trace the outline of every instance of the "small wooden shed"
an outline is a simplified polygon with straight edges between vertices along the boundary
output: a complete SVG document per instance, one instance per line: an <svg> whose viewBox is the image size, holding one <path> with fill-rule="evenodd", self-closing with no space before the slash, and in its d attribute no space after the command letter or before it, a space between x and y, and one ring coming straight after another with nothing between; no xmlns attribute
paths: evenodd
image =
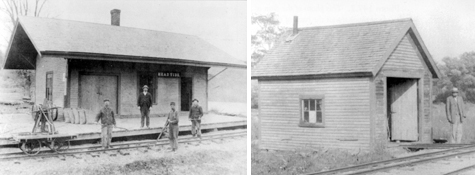
<svg viewBox="0 0 475 175"><path fill-rule="evenodd" d="M225 67L243 69L247 68L245 62L238 60L200 38L195 36L169 32L149 30L120 26L120 10L114 9L111 13L111 25L55 19L31 17L19 17L14 29L6 56L5 69L35 69L35 104L41 104L44 99L51 100L55 106L88 109L95 112L100 110L104 99L109 99L112 107L120 116L140 116L140 112L137 108L137 98L144 85L148 85L153 98L152 115L168 113L170 102L175 102L178 111L188 111L193 98L199 99L201 105L206 112L208 108L208 68L213 67Z"/></svg>
<svg viewBox="0 0 475 175"><path fill-rule="evenodd" d="M395 141L431 143L431 104L432 79L440 77L440 73L411 19L407 19L317 27L297 28L297 18L294 18L294 29L284 34L271 51L252 70L252 79L257 79L259 87L259 123L261 128L259 135L259 147L263 149L290 149L322 147L370 149L382 144Z"/></svg>

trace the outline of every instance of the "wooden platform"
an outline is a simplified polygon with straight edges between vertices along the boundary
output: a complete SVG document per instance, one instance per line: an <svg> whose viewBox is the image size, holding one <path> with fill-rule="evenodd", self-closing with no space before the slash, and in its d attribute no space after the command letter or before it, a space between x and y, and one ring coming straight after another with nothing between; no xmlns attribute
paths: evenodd
<svg viewBox="0 0 475 175"><path fill-rule="evenodd" d="M126 118L116 119L117 127L119 128L114 128L112 135L114 137L119 137L136 136L152 134L157 134L161 131L166 119L165 117L150 117L150 128L140 128L140 118ZM100 139L101 133L101 125L89 123L90 124L75 124L60 122L55 122L55 127L59 134L72 135L77 135L76 140L81 140ZM0 133L0 147L19 143L12 137L17 133L24 132L30 132L34 124L29 115L22 116L16 115L11 118L15 118L15 122L8 123L7 129L3 128L7 132ZM214 114L205 114L202 119L202 129L216 129L232 127L247 127L247 122L246 118L229 116ZM191 131L191 123L186 115L179 118L180 133L181 132Z"/></svg>

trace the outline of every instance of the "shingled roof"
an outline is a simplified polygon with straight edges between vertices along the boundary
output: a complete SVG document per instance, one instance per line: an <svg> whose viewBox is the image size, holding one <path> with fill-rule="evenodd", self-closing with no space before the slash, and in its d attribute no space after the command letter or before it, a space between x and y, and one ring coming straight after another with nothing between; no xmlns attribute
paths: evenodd
<svg viewBox="0 0 475 175"><path fill-rule="evenodd" d="M318 27L299 28L298 35L292 36L292 31L286 32L276 44L274 48L252 69L252 79L275 77L293 77L323 75L345 75L358 74L362 75L373 76L377 74L383 64L407 32L413 33L421 47L420 48L424 59L433 73L436 79L440 74L427 50L424 45L411 19L396 20L353 24Z"/></svg>
<svg viewBox="0 0 475 175"><path fill-rule="evenodd" d="M20 54L16 53L8 53L13 51L18 52L24 51L29 49L21 49L21 44L17 46L15 43L22 43L26 47L29 45L24 42L30 42L36 52L43 55L53 54L60 55L83 55L105 57L111 57L123 59L130 61L146 59L149 61L155 61L192 64L210 66L246 67L246 63L231 56L200 38L195 36L168 32L150 30L119 26L64 20L46 18L30 17L20 17L14 30L25 30L23 31L13 31L17 33L25 33L26 37L13 34L12 41L7 52L7 61L4 68L14 68L19 63L12 60L21 60L20 55L29 56L31 53ZM15 40L25 40L23 41L13 41Z"/></svg>

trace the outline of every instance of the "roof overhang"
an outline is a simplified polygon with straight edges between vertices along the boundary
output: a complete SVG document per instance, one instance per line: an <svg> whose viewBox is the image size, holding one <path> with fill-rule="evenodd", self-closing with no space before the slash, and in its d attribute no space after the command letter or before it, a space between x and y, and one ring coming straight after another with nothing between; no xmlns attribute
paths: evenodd
<svg viewBox="0 0 475 175"><path fill-rule="evenodd" d="M372 72L350 72L348 73L340 73L320 74L300 75L291 75L271 76L251 76L251 79L256 79L260 81L263 80L300 80L317 79L338 78L354 78L369 77L373 77L373 76Z"/></svg>
<svg viewBox="0 0 475 175"><path fill-rule="evenodd" d="M39 57L46 55L60 56L66 59L100 60L128 62L137 62L146 63L165 64L182 65L206 67L229 67L246 69L247 65L243 60L241 65L240 62L234 62L230 63L224 62L202 61L190 59L176 58L163 58L150 56L130 55L124 55L104 53L79 52L75 51L55 50L39 49L35 43L35 39L32 39L32 35L27 32L31 28L25 29L21 20L17 20L6 52L5 61L3 67L5 69L36 69L36 60L39 55Z"/></svg>
<svg viewBox="0 0 475 175"><path fill-rule="evenodd" d="M14 30L13 30L9 45L8 46L5 57L5 62L3 66L4 69L35 69L36 65L36 59L39 53L33 42L29 38L27 33L22 26L17 20Z"/></svg>
<svg viewBox="0 0 475 175"><path fill-rule="evenodd" d="M248 67L244 64L233 64L214 62L205 62L179 59L165 58L150 57L127 55L121 55L98 53L71 52L61 51L42 51L41 54L46 55L51 55L64 57L66 59L94 60L109 61L129 62L142 63L162 64L183 65L187 66L208 67L225 67L244 68Z"/></svg>

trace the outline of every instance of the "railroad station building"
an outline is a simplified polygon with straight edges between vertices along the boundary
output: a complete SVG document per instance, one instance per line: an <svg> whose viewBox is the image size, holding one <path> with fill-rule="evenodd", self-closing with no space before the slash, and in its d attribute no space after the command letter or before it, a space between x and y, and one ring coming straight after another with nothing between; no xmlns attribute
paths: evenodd
<svg viewBox="0 0 475 175"><path fill-rule="evenodd" d="M120 10L113 9L111 13L111 25L35 17L19 17L14 29L4 65L4 69L30 69L35 70L35 104L42 104L45 98L52 101L55 106L70 108L81 108L99 112L104 99L109 99L113 108L120 116L139 116L140 112L137 108L137 99L143 85L148 85L153 96L153 103L151 115L169 112L169 103L174 101L178 111L188 111L191 104L191 99L199 99L201 105L206 112L208 108L208 68L213 67L225 67L241 69L246 69L246 63L233 57L202 39L196 36L160 31L149 30L120 26Z"/></svg>
<svg viewBox="0 0 475 175"><path fill-rule="evenodd" d="M258 80L259 94L259 148L264 149L276 149L287 150L303 148L325 147L369 150L388 143L399 142L432 143L431 132L432 81L442 76L411 19L406 19L330 26L298 28L298 20L295 16L293 30L287 32L276 42L275 46L252 70L252 79Z"/></svg>

